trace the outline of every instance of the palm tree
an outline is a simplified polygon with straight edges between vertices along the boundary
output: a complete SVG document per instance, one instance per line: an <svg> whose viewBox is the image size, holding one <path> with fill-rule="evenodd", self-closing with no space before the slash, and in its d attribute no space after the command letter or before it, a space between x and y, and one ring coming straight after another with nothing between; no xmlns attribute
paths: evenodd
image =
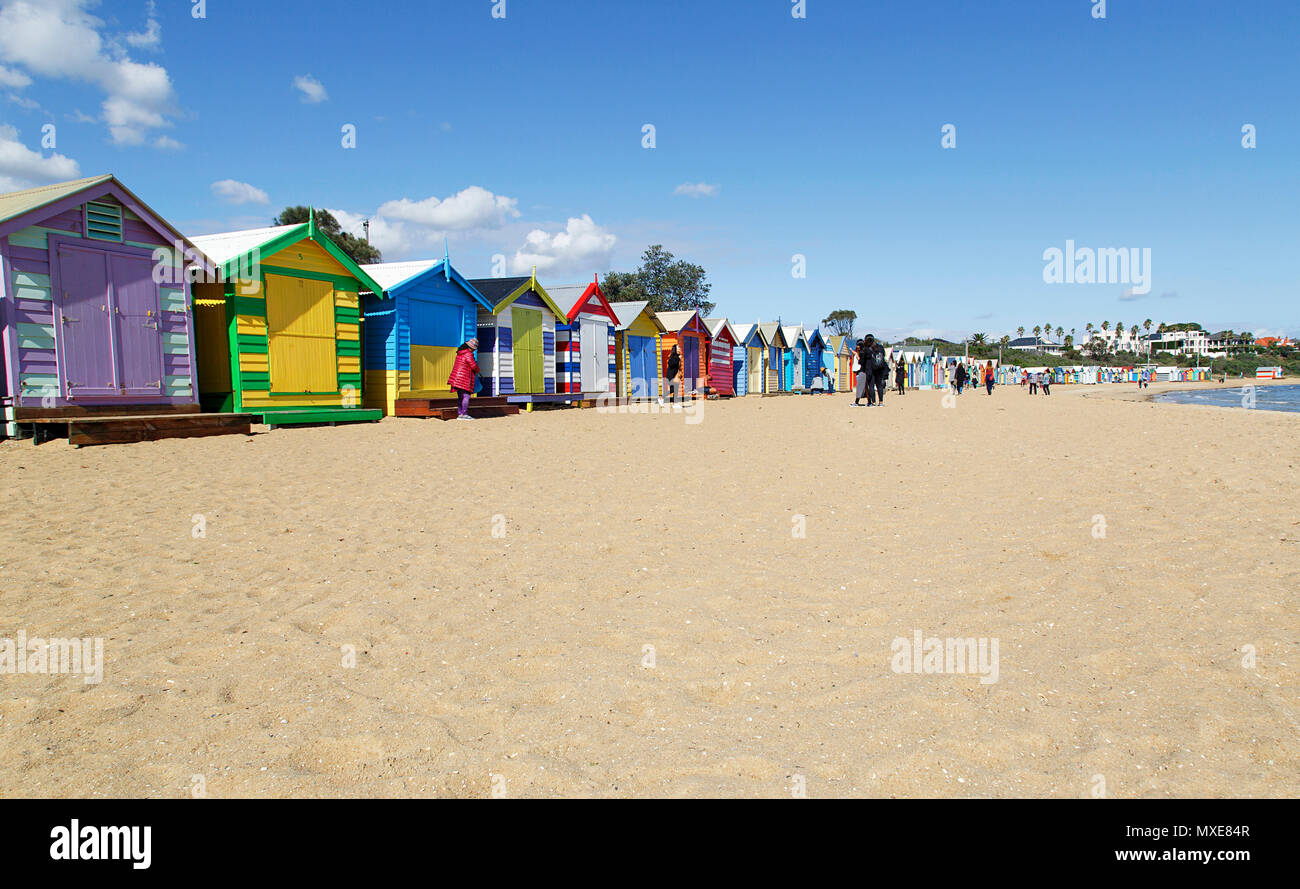
<svg viewBox="0 0 1300 889"><path fill-rule="evenodd" d="M981 332L973 334L970 338L970 345L975 346L982 346L986 344L987 340L987 334Z"/></svg>
<svg viewBox="0 0 1300 889"><path fill-rule="evenodd" d="M1088 322L1085 326L1085 329L1088 334L1091 335L1094 329L1094 325L1092 322Z"/></svg>
<svg viewBox="0 0 1300 889"><path fill-rule="evenodd" d="M1008 335L1003 335L999 341L1000 346L1004 348L1009 346L1011 339Z"/></svg>
<svg viewBox="0 0 1300 889"><path fill-rule="evenodd" d="M1064 342L1064 347L1066 351L1073 349L1074 343L1074 338L1073 334L1065 337Z"/></svg>
<svg viewBox="0 0 1300 889"><path fill-rule="evenodd" d="M1046 337L1050 337L1052 329L1052 324L1048 323L1043 326L1044 336Z"/></svg>
<svg viewBox="0 0 1300 889"><path fill-rule="evenodd" d="M1056 336L1058 340L1061 340L1064 335L1064 330L1060 325L1056 329Z"/></svg>
<svg viewBox="0 0 1300 889"><path fill-rule="evenodd" d="M1100 328L1104 331L1108 331L1111 324L1107 321L1103 321Z"/></svg>
<svg viewBox="0 0 1300 889"><path fill-rule="evenodd" d="M1035 326L1032 331L1035 337L1036 338L1040 337L1041 331L1042 330L1041 326Z"/></svg>
<svg viewBox="0 0 1300 889"><path fill-rule="evenodd" d="M1022 325L1017 328L1017 335L1019 338L1023 338L1025 330L1025 327Z"/></svg>
<svg viewBox="0 0 1300 889"><path fill-rule="evenodd" d="M1152 319L1148 318L1143 321L1142 325L1145 331L1149 332L1153 324Z"/></svg>

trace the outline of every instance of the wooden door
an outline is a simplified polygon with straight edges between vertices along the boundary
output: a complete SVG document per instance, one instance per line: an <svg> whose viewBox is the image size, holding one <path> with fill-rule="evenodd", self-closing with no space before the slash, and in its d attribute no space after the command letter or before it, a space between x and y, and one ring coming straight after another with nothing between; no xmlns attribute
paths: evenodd
<svg viewBox="0 0 1300 889"><path fill-rule="evenodd" d="M162 337L160 328L158 288L152 277L153 260L146 256L110 254L111 285L114 301L114 321L120 392L124 394L143 395L162 395Z"/></svg>
<svg viewBox="0 0 1300 889"><path fill-rule="evenodd" d="M60 383L64 394L71 398L82 395L119 395L113 348L113 328L109 295L109 272L105 252L61 245L57 249L58 272L59 276L57 318L62 347L59 369Z"/></svg>
<svg viewBox="0 0 1300 889"><path fill-rule="evenodd" d="M514 393L540 393L544 385L543 372L542 315L540 311L515 307L511 307L512 338L512 360L514 372Z"/></svg>

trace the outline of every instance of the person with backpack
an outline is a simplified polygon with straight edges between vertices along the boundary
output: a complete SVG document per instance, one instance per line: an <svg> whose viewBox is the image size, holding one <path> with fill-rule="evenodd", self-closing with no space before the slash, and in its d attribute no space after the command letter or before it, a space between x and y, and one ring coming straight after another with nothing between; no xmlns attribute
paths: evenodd
<svg viewBox="0 0 1300 889"><path fill-rule="evenodd" d="M961 396L963 388L968 380L968 372L964 364L958 362L955 372L953 381L956 394Z"/></svg>
<svg viewBox="0 0 1300 889"><path fill-rule="evenodd" d="M888 363L884 350L872 334L867 334L862 343L862 359L865 388L869 406L883 405L883 396L887 381Z"/></svg>
<svg viewBox="0 0 1300 889"><path fill-rule="evenodd" d="M906 382L906 363L905 358L901 353L895 367L894 371L897 394L901 396L905 394Z"/></svg>
<svg viewBox="0 0 1300 889"><path fill-rule="evenodd" d="M992 395L995 381L995 370L992 360L988 361L984 370L984 381L988 395Z"/></svg>
<svg viewBox="0 0 1300 889"><path fill-rule="evenodd" d="M854 406L861 406L861 398L867 394L869 386L868 360L866 354L866 342L864 340L859 342L853 353L854 389L855 398L853 402Z"/></svg>

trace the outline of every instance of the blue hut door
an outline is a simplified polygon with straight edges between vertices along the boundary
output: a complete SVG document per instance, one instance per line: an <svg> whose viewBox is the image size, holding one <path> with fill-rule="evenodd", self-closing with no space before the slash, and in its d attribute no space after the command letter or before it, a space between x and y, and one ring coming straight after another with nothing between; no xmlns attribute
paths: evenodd
<svg viewBox="0 0 1300 889"><path fill-rule="evenodd" d="M632 397L657 397L656 351L654 338L628 335L628 343L630 367L630 384L628 395Z"/></svg>
<svg viewBox="0 0 1300 889"><path fill-rule="evenodd" d="M699 340L696 336L685 336L681 337L683 344L683 375L686 391L694 390L698 386L699 368Z"/></svg>

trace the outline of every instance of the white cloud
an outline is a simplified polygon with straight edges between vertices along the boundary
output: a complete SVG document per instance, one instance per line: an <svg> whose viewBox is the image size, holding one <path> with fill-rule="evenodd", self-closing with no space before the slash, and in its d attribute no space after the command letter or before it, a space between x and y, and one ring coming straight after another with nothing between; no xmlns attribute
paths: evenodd
<svg viewBox="0 0 1300 889"><path fill-rule="evenodd" d="M214 195L231 204L258 204L265 205L270 203L269 195L265 191L250 184L231 179L226 179L211 183L210 189Z"/></svg>
<svg viewBox="0 0 1300 889"><path fill-rule="evenodd" d="M569 218L564 230L551 234L538 228L528 233L522 247L516 252L511 262L512 270L517 274L528 272L535 266L538 271L562 272L608 268L617 237L596 224L588 214Z"/></svg>
<svg viewBox="0 0 1300 889"><path fill-rule="evenodd" d="M684 183L677 186L674 190L674 195L682 195L694 198L716 196L720 190L720 186L701 182L699 183Z"/></svg>
<svg viewBox="0 0 1300 889"><path fill-rule="evenodd" d="M167 69L154 63L136 63L127 54L116 37L102 33L105 23L86 11L95 0L0 0L0 61L21 66L25 72L46 77L76 80L94 84L106 95L101 109L113 142L119 145L139 145L145 142L150 130L171 126L169 116L175 113L176 99ZM129 34L126 42L143 47L151 45L132 40Z"/></svg>
<svg viewBox="0 0 1300 889"><path fill-rule="evenodd" d="M143 32L129 33L125 35L126 42L132 46L143 49L155 49L161 45L161 27L155 16L156 12L156 6L154 0L149 0L146 6L147 12L146 30Z"/></svg>
<svg viewBox="0 0 1300 889"><path fill-rule="evenodd" d="M55 152L48 157L20 143L18 130L9 125L0 124L0 191L12 191L80 177L80 170L77 161Z"/></svg>
<svg viewBox="0 0 1300 889"><path fill-rule="evenodd" d="M23 97L14 93L10 93L6 96L8 101L22 108L29 110L37 110L41 108L40 104L34 100Z"/></svg>
<svg viewBox="0 0 1300 889"><path fill-rule="evenodd" d="M369 242L382 252L386 261L394 261L429 249L441 239L438 233L408 225L400 221L395 222L378 215L367 216L333 208L326 208L339 223L342 230L359 238L366 237L362 222L368 218L370 222Z"/></svg>
<svg viewBox="0 0 1300 889"><path fill-rule="evenodd" d="M184 148L184 144L167 136L160 136L153 141L153 146L161 150L180 150Z"/></svg>
<svg viewBox="0 0 1300 889"><path fill-rule="evenodd" d="M458 231L500 227L510 218L517 218L520 214L517 208L517 199L495 194L479 186L469 186L460 192L445 199L432 197L414 202L406 198L386 202L378 208L378 215L392 219L429 227L442 231Z"/></svg>
<svg viewBox="0 0 1300 889"><path fill-rule="evenodd" d="M324 102L329 98L324 86L310 74L296 76L291 85L302 93L301 102L313 104Z"/></svg>
<svg viewBox="0 0 1300 889"><path fill-rule="evenodd" d="M2 86L20 89L29 85L33 82L30 77L20 71L0 65L0 86Z"/></svg>

